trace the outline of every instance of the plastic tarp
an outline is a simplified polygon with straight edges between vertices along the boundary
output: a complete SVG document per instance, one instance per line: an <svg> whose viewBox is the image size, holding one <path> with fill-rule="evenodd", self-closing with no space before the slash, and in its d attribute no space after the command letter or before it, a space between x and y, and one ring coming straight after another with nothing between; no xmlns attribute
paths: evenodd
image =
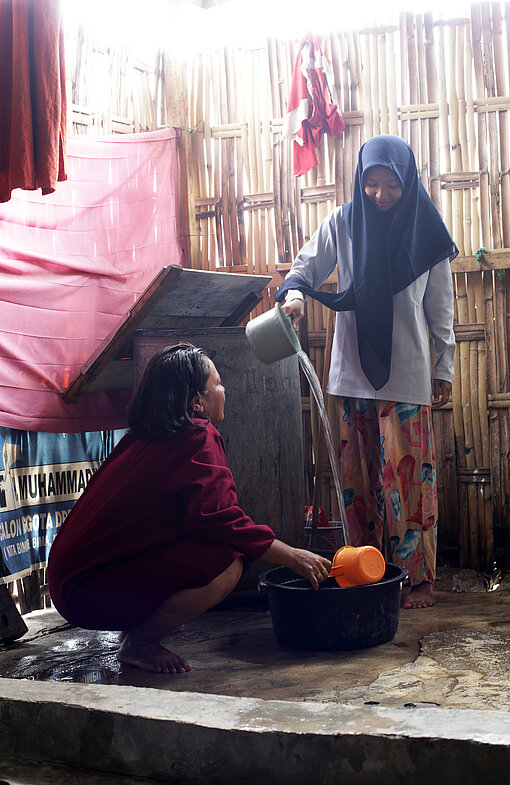
<svg viewBox="0 0 510 785"><path fill-rule="evenodd" d="M53 539L92 475L123 435L122 430L74 434L57 434L26 432L0 427L0 585L23 577L45 566Z"/></svg>
<svg viewBox="0 0 510 785"><path fill-rule="evenodd" d="M97 137L68 136L67 157L68 180L58 184L55 193L44 196L36 191L13 190L11 201L0 205L0 426L29 431L72 433L124 428L129 391L89 392L76 404L65 404L62 394L86 361L116 325L163 266L183 263L183 246L178 214L177 142L181 131L172 128L148 133Z"/></svg>

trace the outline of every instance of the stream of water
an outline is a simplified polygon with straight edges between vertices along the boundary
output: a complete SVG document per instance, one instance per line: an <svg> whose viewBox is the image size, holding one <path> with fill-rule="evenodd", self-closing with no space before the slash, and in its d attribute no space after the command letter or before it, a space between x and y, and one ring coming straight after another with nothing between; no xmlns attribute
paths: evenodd
<svg viewBox="0 0 510 785"><path fill-rule="evenodd" d="M334 446L332 433L319 380L308 356L302 349L297 354L299 363L305 375L309 382L314 395L323 424L326 443L338 501L343 538L344 544L349 544L347 529L347 519L345 506L341 483L338 456Z"/></svg>

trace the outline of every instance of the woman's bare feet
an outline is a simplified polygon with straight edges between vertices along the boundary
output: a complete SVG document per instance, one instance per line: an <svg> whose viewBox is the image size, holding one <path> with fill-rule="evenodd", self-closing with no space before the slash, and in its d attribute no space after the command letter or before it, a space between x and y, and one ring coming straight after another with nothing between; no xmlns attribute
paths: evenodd
<svg viewBox="0 0 510 785"><path fill-rule="evenodd" d="M216 605L230 593L241 577L243 570L243 560L238 556L224 571L205 586L180 590L171 595L158 606L138 625L120 636L120 647L116 657L121 663L130 665L152 672L169 674L184 673L191 670L191 665L176 654L164 647L161 643L168 635L183 629L183 624L195 618L212 606Z"/></svg>
<svg viewBox="0 0 510 785"><path fill-rule="evenodd" d="M423 581L422 583L411 588L402 601L402 607L408 609L414 609L431 607L435 605L435 599L433 593L433 584Z"/></svg>
<svg viewBox="0 0 510 785"><path fill-rule="evenodd" d="M176 654L157 643L134 645L130 645L127 634L117 654L117 659L123 664L131 665L152 672L170 674L190 672L192 666Z"/></svg>

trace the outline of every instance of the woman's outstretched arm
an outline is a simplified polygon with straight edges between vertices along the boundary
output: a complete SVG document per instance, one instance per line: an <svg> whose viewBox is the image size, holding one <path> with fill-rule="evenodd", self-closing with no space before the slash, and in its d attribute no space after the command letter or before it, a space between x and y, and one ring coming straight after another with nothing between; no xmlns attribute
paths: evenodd
<svg viewBox="0 0 510 785"><path fill-rule="evenodd" d="M331 562L325 558L308 550L298 548L294 548L279 540L275 539L273 543L261 557L262 560L275 564L287 567L309 581L314 589L319 589L319 583L324 581L328 576L331 566Z"/></svg>

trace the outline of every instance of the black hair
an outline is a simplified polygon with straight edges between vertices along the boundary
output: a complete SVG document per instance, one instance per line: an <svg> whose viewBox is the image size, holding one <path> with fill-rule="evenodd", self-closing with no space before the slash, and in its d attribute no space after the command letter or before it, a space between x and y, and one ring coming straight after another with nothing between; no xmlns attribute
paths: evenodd
<svg viewBox="0 0 510 785"><path fill-rule="evenodd" d="M196 416L193 412L192 401L197 393L206 394L211 362L203 350L187 343L183 343L165 348L154 355L149 362L137 389L128 414L128 423L133 435L139 438L166 439L188 424L196 425L191 419Z"/></svg>

